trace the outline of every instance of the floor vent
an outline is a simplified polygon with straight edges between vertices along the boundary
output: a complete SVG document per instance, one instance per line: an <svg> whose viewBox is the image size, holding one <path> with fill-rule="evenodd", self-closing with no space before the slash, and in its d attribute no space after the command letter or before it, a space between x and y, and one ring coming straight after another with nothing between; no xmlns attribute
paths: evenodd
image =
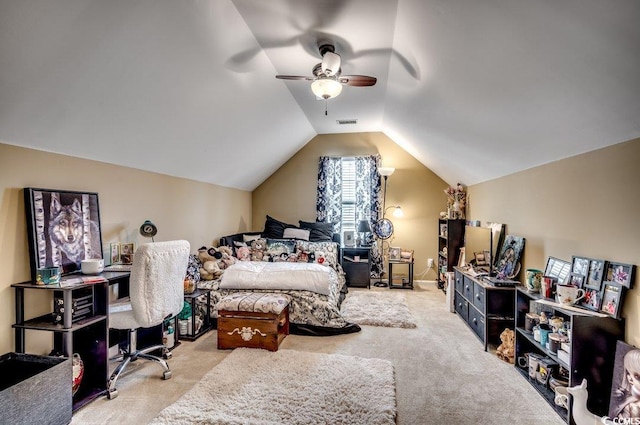
<svg viewBox="0 0 640 425"><path fill-rule="evenodd" d="M344 119L342 120L336 120L337 124L340 125L352 125L357 124L357 119Z"/></svg>

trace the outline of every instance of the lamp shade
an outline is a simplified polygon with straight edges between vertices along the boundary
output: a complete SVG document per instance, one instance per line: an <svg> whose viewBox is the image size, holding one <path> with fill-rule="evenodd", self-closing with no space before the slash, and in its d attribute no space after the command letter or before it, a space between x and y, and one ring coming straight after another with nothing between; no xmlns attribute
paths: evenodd
<svg viewBox="0 0 640 425"><path fill-rule="evenodd" d="M312 92L318 97L324 99L328 99L333 98L337 96L341 93L342 89L342 84L336 80L332 78L319 78L311 83L311 88Z"/></svg>
<svg viewBox="0 0 640 425"><path fill-rule="evenodd" d="M369 222L366 220L360 220L358 224L357 232L371 232L371 228Z"/></svg>
<svg viewBox="0 0 640 425"><path fill-rule="evenodd" d="M378 168L378 173L382 176L388 177L388 176L392 175L395 170L395 168L391 167L382 167Z"/></svg>
<svg viewBox="0 0 640 425"><path fill-rule="evenodd" d="M405 216L404 215L404 213L401 207L400 206L396 206L394 212L393 211L393 216L397 218Z"/></svg>

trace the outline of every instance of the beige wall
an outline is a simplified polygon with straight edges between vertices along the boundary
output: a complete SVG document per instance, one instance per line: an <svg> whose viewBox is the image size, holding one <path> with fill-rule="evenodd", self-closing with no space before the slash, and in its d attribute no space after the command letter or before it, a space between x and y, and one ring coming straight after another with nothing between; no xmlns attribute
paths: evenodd
<svg viewBox="0 0 640 425"><path fill-rule="evenodd" d="M476 220L486 220L507 223L507 233L526 237L523 268L544 268L548 256L571 260L572 255L583 256L640 265L640 188L640 138L631 141L541 166L492 181L470 187L469 218ZM633 290L627 293L622 315L626 316L627 342L636 346L640 345L640 298L637 273Z"/></svg>
<svg viewBox="0 0 640 425"><path fill-rule="evenodd" d="M10 284L30 280L29 257L23 195L23 187L34 187L97 192L99 196L103 246L115 241L142 243L150 241L138 235L139 225L148 218L158 226L157 241L176 239L188 239L194 254L201 245L212 245L222 235L248 230L251 222L251 193L193 181L92 161L0 144L0 224L0 354L14 350L13 324L15 320L14 292ZM27 291L27 315L31 317L51 311L50 298L38 291ZM27 331L27 351L35 353L48 353L51 334L46 332Z"/></svg>
<svg viewBox="0 0 640 425"><path fill-rule="evenodd" d="M318 163L319 156L354 156L380 153L384 166L396 167L394 174L388 178L386 206L401 205L405 214L403 218L393 218L391 209L388 216L394 224L395 234L389 241L390 246L397 246L415 250L416 265L415 270L416 275L426 271L427 258L437 259L438 213L446 208L446 197L443 191L447 187L446 183L382 133L356 133L350 134L320 135L315 137L260 186L253 192L253 230L262 230L264 226L264 218L268 214L277 219L297 225L298 220L315 221L315 211ZM431 270L420 279L435 280L436 276L435 271Z"/></svg>

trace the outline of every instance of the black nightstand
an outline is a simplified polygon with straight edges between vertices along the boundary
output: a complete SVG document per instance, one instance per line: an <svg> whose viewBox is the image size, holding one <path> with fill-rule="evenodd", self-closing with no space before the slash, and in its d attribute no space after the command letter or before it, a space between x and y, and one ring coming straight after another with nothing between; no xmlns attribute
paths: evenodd
<svg viewBox="0 0 640 425"><path fill-rule="evenodd" d="M184 300L189 303L192 309L192 315L189 322L190 322L186 332L180 332L178 326L178 338L180 339L194 341L212 328L210 316L210 295L211 289L206 289L202 288L200 289L196 289L192 294L184 294ZM199 317L197 309L197 298L204 295L206 300L205 309L203 317ZM202 323L199 329L196 328L196 318L201 318Z"/></svg>
<svg viewBox="0 0 640 425"><path fill-rule="evenodd" d="M346 281L348 286L359 287L365 287L370 288L370 269L371 271L370 257L371 247L361 247L341 247L340 252L340 262L346 275Z"/></svg>

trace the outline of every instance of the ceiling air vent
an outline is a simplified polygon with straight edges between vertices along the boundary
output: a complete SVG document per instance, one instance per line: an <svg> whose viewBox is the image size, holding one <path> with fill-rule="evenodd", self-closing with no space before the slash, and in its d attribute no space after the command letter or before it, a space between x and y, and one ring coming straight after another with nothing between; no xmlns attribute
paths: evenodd
<svg viewBox="0 0 640 425"><path fill-rule="evenodd" d="M353 125L357 124L357 119L344 119L342 120L336 120L337 124L340 125Z"/></svg>

